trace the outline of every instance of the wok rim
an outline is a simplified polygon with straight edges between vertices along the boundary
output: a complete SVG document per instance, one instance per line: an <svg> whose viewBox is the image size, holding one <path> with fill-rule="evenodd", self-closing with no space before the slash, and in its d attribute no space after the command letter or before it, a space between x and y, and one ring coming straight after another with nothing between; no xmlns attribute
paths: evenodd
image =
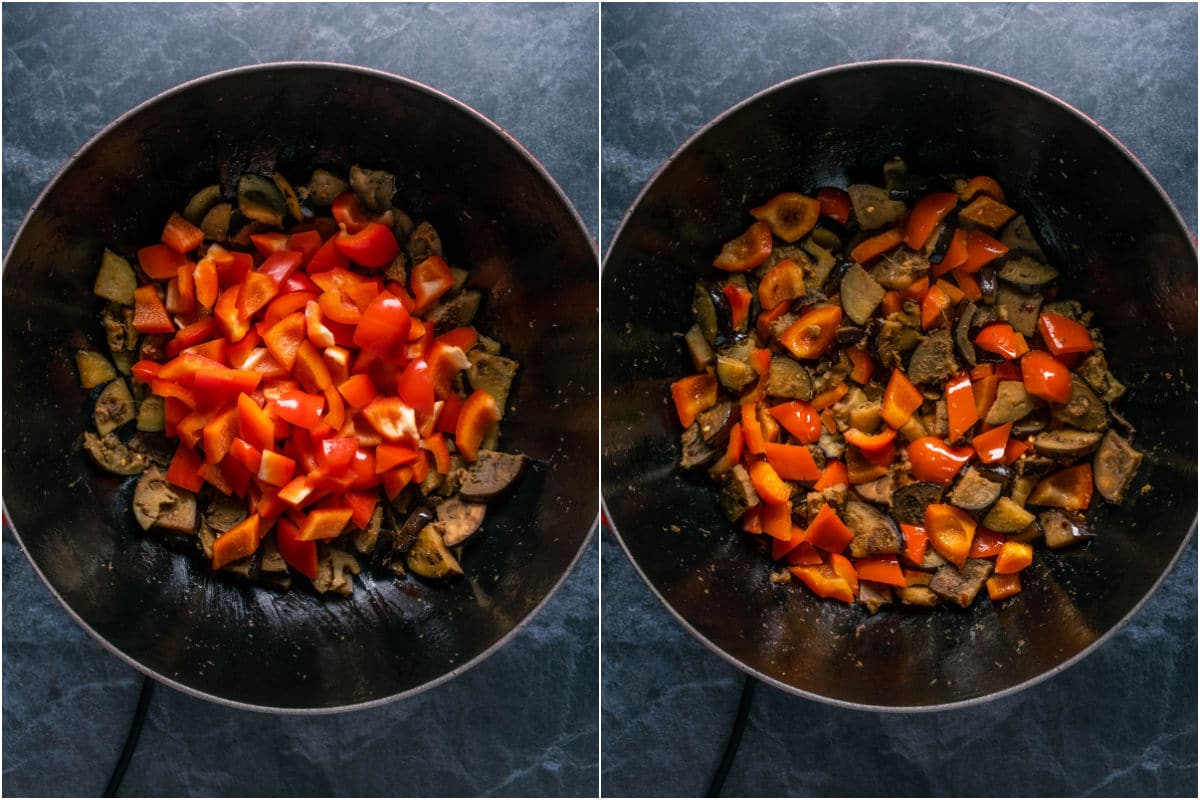
<svg viewBox="0 0 1200 800"><path fill-rule="evenodd" d="M752 94L721 112L699 128L672 151L644 183L622 216L609 242L601 267L601 287L603 296L604 276L614 246L651 189L671 165L709 131L737 113L775 93L811 80L862 70L921 67L961 73L1014 86L1050 103L1097 131L1129 161L1165 203L1196 259L1196 240L1172 200L1137 156L1098 121L1056 96L1029 83L993 70L946 61L925 59L879 59L844 63L811 71L785 79ZM601 513L606 526L612 532L634 569L657 599L684 629L709 650L748 676L789 694L849 710L896 714L918 714L963 709L1013 695L1062 673L1091 654L1126 626L1158 590L1175 568L1197 530L1197 518L1195 514L1177 549L1152 585L1132 607L1104 633L1071 657L1035 676L1008 687L962 700L924 705L883 705L850 701L824 695L786 683L749 666L706 637L669 603L643 570L617 527L605 496L605 466L602 443L601 474ZM604 347L603 335L604 319L601 313L601 357L603 363ZM602 431L604 402L602 393L601 402Z"/></svg>
<svg viewBox="0 0 1200 800"><path fill-rule="evenodd" d="M37 195L10 240L0 270L0 277L7 277L10 257L26 228L46 197L51 193L77 160L99 146L116 129L152 106L217 80L283 70L316 69L353 74L400 85L427 95L479 123L529 164L557 198L581 236L597 250L597 239L591 235L574 205L543 164L506 129L468 104L422 82L382 70L340 62L291 60L237 66L201 75L154 94L118 116L90 137L69 156ZM50 582L27 548L4 499L0 495L0 508L5 526L9 528L26 559L44 585L75 622L107 651L145 676L192 697L244 711L299 716L329 715L375 708L415 696L460 676L493 655L519 633L539 614L577 568L599 527L600 513L599 507L574 556L541 600L496 641L470 659L437 677L401 692L357 703L312 707L259 705L230 699L191 687L146 666L110 642L83 619ZM600 277L597 272L597 292Z"/></svg>

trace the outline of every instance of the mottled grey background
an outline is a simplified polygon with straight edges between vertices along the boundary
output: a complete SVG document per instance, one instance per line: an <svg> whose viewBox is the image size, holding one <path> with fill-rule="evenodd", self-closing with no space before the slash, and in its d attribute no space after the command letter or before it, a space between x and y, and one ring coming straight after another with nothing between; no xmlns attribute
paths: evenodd
<svg viewBox="0 0 1200 800"><path fill-rule="evenodd" d="M954 61L997 70L1048 90L1099 121L1143 161L1196 230L1196 7L1192 5L795 5L605 5L602 10L602 242L610 242L622 215L651 174L686 138L727 107L781 80L816 69L859 60L908 57ZM739 753L729 774L725 795L1188 795L1197 795L1196 543L1194 539L1175 570L1151 601L1120 634L1063 674L1012 697L977 707L937 714L897 716L841 710L759 685ZM639 579L611 533L602 538L603 599L602 782L604 795L703 795L719 760L739 701L742 673L689 637Z"/></svg>
<svg viewBox="0 0 1200 800"><path fill-rule="evenodd" d="M180 82L228 67L277 60L331 60L384 69L428 84L471 105L506 129L549 169L595 235L597 215L597 7L593 5L107 5L5 5L3 11L3 229L6 245L35 196L69 156L99 129L136 104ZM369 711L322 717L287 717L230 710L158 686L140 742L121 789L129 795L594 795L597 791L597 547L594 542L563 589L512 642L467 674L417 697ZM6 530L3 543L3 794L8 795L99 795L120 753L142 677L83 633L51 597Z"/></svg>

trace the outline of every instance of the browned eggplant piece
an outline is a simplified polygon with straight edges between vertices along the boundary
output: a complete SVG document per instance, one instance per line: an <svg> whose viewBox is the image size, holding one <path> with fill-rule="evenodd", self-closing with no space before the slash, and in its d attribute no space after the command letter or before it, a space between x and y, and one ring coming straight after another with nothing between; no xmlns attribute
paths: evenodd
<svg viewBox="0 0 1200 800"><path fill-rule="evenodd" d="M460 490L462 499L473 502L488 502L508 490L517 480L525 470L529 462L529 458L522 454L513 454L484 449L479 451L476 461L469 468Z"/></svg>
<svg viewBox="0 0 1200 800"><path fill-rule="evenodd" d="M203 188L192 195L185 207L182 216L194 225L199 225L211 208L221 201L223 195L219 184L213 184Z"/></svg>
<svg viewBox="0 0 1200 800"><path fill-rule="evenodd" d="M722 480L720 492L720 504L722 511L730 522L737 522L749 509L758 505L760 501L747 470L740 464L736 464L722 476Z"/></svg>
<svg viewBox="0 0 1200 800"><path fill-rule="evenodd" d="M218 242L228 240L233 218L234 206L230 203L218 203L208 210L200 222L199 225L206 239Z"/></svg>
<svg viewBox="0 0 1200 800"><path fill-rule="evenodd" d="M322 207L330 206L338 196L351 189L346 180L322 168L314 169L307 185L307 199L314 205Z"/></svg>
<svg viewBox="0 0 1200 800"><path fill-rule="evenodd" d="M958 219L969 223L974 226L995 232L1004 227L1017 214L1012 208L986 195L979 194L964 208L958 211Z"/></svg>
<svg viewBox="0 0 1200 800"><path fill-rule="evenodd" d="M878 364L887 369L903 368L904 355L918 346L921 341L919 317L915 319L904 313L896 313L881 321L875 339L875 348Z"/></svg>
<svg viewBox="0 0 1200 800"><path fill-rule="evenodd" d="M697 323L705 337L714 347L723 348L741 339L733 324L732 311L728 298L715 283L705 280L697 282L693 295L692 311Z"/></svg>
<svg viewBox="0 0 1200 800"><path fill-rule="evenodd" d="M882 255L869 274L883 289L903 291L928 273L930 266L929 260L922 254L902 246L894 252Z"/></svg>
<svg viewBox="0 0 1200 800"><path fill-rule="evenodd" d="M1020 420L1034 410L1036 404L1026 391L1021 381L1002 381L998 384L996 397L984 420L990 425L1000 425L1006 422Z"/></svg>
<svg viewBox="0 0 1200 800"><path fill-rule="evenodd" d="M1096 449L1100 442L1101 436L1100 432L1089 432L1071 428L1063 428L1057 430L1043 432L1034 437L1032 444L1035 452L1051 457L1069 459L1075 459L1091 453Z"/></svg>
<svg viewBox="0 0 1200 800"><path fill-rule="evenodd" d="M932 384L943 381L956 373L959 367L954 355L954 346L949 330L939 329L928 335L915 349L910 359L905 375L915 384Z"/></svg>
<svg viewBox="0 0 1200 800"><path fill-rule="evenodd" d="M1081 323L1086 326L1090 324L1092 317L1091 312L1086 312L1079 301L1071 299L1065 299L1046 303L1041 310L1045 313L1053 313Z"/></svg>
<svg viewBox="0 0 1200 800"><path fill-rule="evenodd" d="M993 562L985 559L968 559L961 571L948 564L939 568L930 582L929 589L945 601L957 604L963 608L969 607L993 571Z"/></svg>
<svg viewBox="0 0 1200 800"><path fill-rule="evenodd" d="M892 603L892 590L890 586L869 581L861 581L859 585L859 600L867 609L869 613L876 614L882 606Z"/></svg>
<svg viewBox="0 0 1200 800"><path fill-rule="evenodd" d="M726 441L735 421L734 404L729 401L722 401L712 408L698 414L695 420L704 441L711 445L719 445Z"/></svg>
<svg viewBox="0 0 1200 800"><path fill-rule="evenodd" d="M353 594L353 581L352 576L360 573L360 565L354 556L338 548L318 543L318 557L317 576L311 583L317 592L323 594L331 592L348 597Z"/></svg>
<svg viewBox="0 0 1200 800"><path fill-rule="evenodd" d="M903 202L892 199L886 189L866 184L851 184L847 189L854 211L854 216L860 228L865 231L874 230L893 223L907 212L907 207Z"/></svg>
<svg viewBox="0 0 1200 800"><path fill-rule="evenodd" d="M1041 261L1045 261L1045 255L1033 234L1031 229L1023 215L1017 215L1010 221L1001 234L1000 240L1012 253L1027 254Z"/></svg>
<svg viewBox="0 0 1200 800"><path fill-rule="evenodd" d="M829 217L820 217L810 235L811 241L835 254L842 252L846 243L850 240L851 235L847 228Z"/></svg>
<svg viewBox="0 0 1200 800"><path fill-rule="evenodd" d="M482 301L482 294L479 290L471 289L466 289L432 307L425 316L427 322L433 322L435 334L439 335L455 328L469 326L478 312Z"/></svg>
<svg viewBox="0 0 1200 800"><path fill-rule="evenodd" d="M75 359L79 374L81 387L85 389L91 389L109 382L117 378L118 374L108 359L98 352L81 350L76 353Z"/></svg>
<svg viewBox="0 0 1200 800"><path fill-rule="evenodd" d="M855 558L877 555L897 554L903 548L899 530L894 521L886 514L867 503L851 499L846 502L843 512L843 520L854 536L849 545L849 553Z"/></svg>
<svg viewBox="0 0 1200 800"><path fill-rule="evenodd" d="M354 164L349 171L349 185L369 212L380 213L389 210L392 206L392 198L396 192L395 176L382 170L366 170Z"/></svg>
<svg viewBox="0 0 1200 800"><path fill-rule="evenodd" d="M470 365L467 371L467 377L472 389L482 389L494 398L502 416L505 412L508 397L519 367L518 362L501 356L493 355L477 349L472 349L468 355Z"/></svg>
<svg viewBox="0 0 1200 800"><path fill-rule="evenodd" d="M442 528L443 542L450 548L465 542L479 530L485 517L486 505L478 503L468 503L455 497L440 503L436 510L437 519Z"/></svg>
<svg viewBox="0 0 1200 800"><path fill-rule="evenodd" d="M739 393L754 382L758 376L752 366L743 360L722 354L716 357L716 373L718 380L723 387L732 392Z"/></svg>
<svg viewBox="0 0 1200 800"><path fill-rule="evenodd" d="M103 254L100 267L93 286L94 294L113 303L128 307L134 305L134 292L137 287L137 276L128 261L114 252L106 249Z"/></svg>
<svg viewBox="0 0 1200 800"><path fill-rule="evenodd" d="M428 579L441 580L462 576L463 571L458 561L447 547L443 539L440 523L432 523L421 529L412 547L407 553L405 562L408 569L415 574Z"/></svg>
<svg viewBox="0 0 1200 800"><path fill-rule="evenodd" d="M934 236L931 237L933 242L932 246L929 250L928 258L931 265L940 265L946 254L957 230L954 225L944 223L939 225Z"/></svg>
<svg viewBox="0 0 1200 800"><path fill-rule="evenodd" d="M1094 533L1088 529L1082 517L1060 509L1048 509L1039 513L1038 522L1043 532L1047 546L1053 549L1061 549L1079 543L1085 542L1095 537Z"/></svg>
<svg viewBox="0 0 1200 800"><path fill-rule="evenodd" d="M1143 454L1135 449L1122 437L1113 430L1109 430L1105 434L1093 461L1093 475L1096 488L1105 499L1114 504L1120 504L1136 473L1143 459Z"/></svg>
<svg viewBox="0 0 1200 800"><path fill-rule="evenodd" d="M1009 324L1016 330L1026 336L1033 336L1037 331L1037 323L1043 300L1043 296L1039 294L1025 294L1002 284L997 287L996 298L996 305L1005 308Z"/></svg>
<svg viewBox="0 0 1200 800"><path fill-rule="evenodd" d="M197 517L197 503L195 495L188 491L168 483L163 472L153 465L142 474L135 487L132 507L135 518L144 531L156 527L186 534L195 534Z"/></svg>
<svg viewBox="0 0 1200 800"><path fill-rule="evenodd" d="M1116 379L1109 370L1106 359L1102 352L1094 351L1080 362L1076 371L1106 403L1113 403L1123 395L1126 387Z"/></svg>
<svg viewBox="0 0 1200 800"><path fill-rule="evenodd" d="M968 300L960 307L958 319L955 326L954 339L959 352L967 364L972 367L977 366L977 354L970 334L972 322L976 313L977 307L973 302Z"/></svg>
<svg viewBox="0 0 1200 800"><path fill-rule="evenodd" d="M429 257L443 255L442 245L440 237L433 225L427 221L422 221L411 233L405 245L405 250L411 264L417 265Z"/></svg>
<svg viewBox="0 0 1200 800"><path fill-rule="evenodd" d="M154 395L147 395L138 405L136 421L136 427L138 431L147 432L159 432L165 430L165 403L164 398Z"/></svg>
<svg viewBox="0 0 1200 800"><path fill-rule="evenodd" d="M99 434L103 436L111 433L135 418L136 414L133 398L124 379L115 379L103 389L96 402L93 412L93 420Z"/></svg>
<svg viewBox="0 0 1200 800"><path fill-rule="evenodd" d="M1065 404L1051 406L1051 413L1058 420L1085 431L1102 431L1108 427L1105 405L1096 395L1083 379L1072 373L1071 380L1071 396Z"/></svg>
<svg viewBox="0 0 1200 800"><path fill-rule="evenodd" d="M835 341L840 345L863 345L868 336L868 331L864 328L848 324L842 324L837 330L835 336Z"/></svg>
<svg viewBox="0 0 1200 800"><path fill-rule="evenodd" d="M1028 527L1035 519L1034 515L1008 497L1001 497L995 504L983 520L983 525L993 531L1008 534L1018 533Z"/></svg>
<svg viewBox="0 0 1200 800"><path fill-rule="evenodd" d="M913 525L924 526L925 510L928 505L940 503L942 498L943 490L941 486L931 483L913 483L897 489L894 494L891 515L897 522Z"/></svg>
<svg viewBox="0 0 1200 800"><path fill-rule="evenodd" d="M680 467L686 470L702 468L707 466L716 460L720 453L711 443L705 440L702 434L699 422L694 422L681 433L681 444Z"/></svg>
<svg viewBox="0 0 1200 800"><path fill-rule="evenodd" d="M129 449L113 432L100 437L89 431L84 434L83 448L96 464L112 474L123 476L135 475L144 471L150 465L150 460L145 455Z"/></svg>
<svg viewBox="0 0 1200 800"><path fill-rule="evenodd" d="M1022 255L1007 260L998 268L997 277L1024 292L1031 294L1038 293L1055 281L1058 276L1058 271L1046 264L1030 256Z"/></svg>
<svg viewBox="0 0 1200 800"><path fill-rule="evenodd" d="M424 506L418 508L408 515L403 525L396 526L394 522L382 528L372 562L378 566L385 565L394 558L407 553L415 543L418 535L423 528L435 521L435 514L433 510Z"/></svg>
<svg viewBox="0 0 1200 800"><path fill-rule="evenodd" d="M811 237L801 242L802 252L807 254L804 261L798 260L804 270L806 287L821 287L828 293L832 275L839 264L843 264L848 261L844 257L840 258L828 249L815 242Z"/></svg>
<svg viewBox="0 0 1200 800"><path fill-rule="evenodd" d="M304 219L304 211L302 207L296 191L288 179L280 173L276 172L272 177L276 187L283 199L288 213L295 220L300 221Z"/></svg>
<svg viewBox="0 0 1200 800"><path fill-rule="evenodd" d="M106 342L114 357L119 353L137 350L138 333L134 324L134 308L110 302L101 314L101 325L104 330Z"/></svg>
<svg viewBox="0 0 1200 800"><path fill-rule="evenodd" d="M1049 409L1043 406L1036 407L1032 412L1023 418L1014 422L1011 435L1016 438L1021 438L1044 431L1050 425L1050 416Z"/></svg>
<svg viewBox="0 0 1200 800"><path fill-rule="evenodd" d="M960 508L970 511L981 511L989 507L999 499L1003 487L1001 483L984 476L976 467L972 466L967 469L949 495L949 503Z"/></svg>
<svg viewBox="0 0 1200 800"><path fill-rule="evenodd" d="M238 209L246 218L278 228L282 227L287 210L286 201L273 180L257 175L247 173L240 176L237 187L237 197Z"/></svg>
<svg viewBox="0 0 1200 800"><path fill-rule="evenodd" d="M767 381L767 394L776 397L808 401L812 399L814 390L811 374L805 366L786 356L773 356L770 363Z"/></svg>
<svg viewBox="0 0 1200 800"><path fill-rule="evenodd" d="M715 363L716 356L715 352L701 331L699 324L693 324L685 335L685 342L695 370L701 372Z"/></svg>
<svg viewBox="0 0 1200 800"><path fill-rule="evenodd" d="M289 569L279 550L275 537L271 536L262 542L259 552L258 570L257 581L261 584L277 591L287 591L291 586L292 581Z"/></svg>
<svg viewBox="0 0 1200 800"><path fill-rule="evenodd" d="M938 605L939 597L928 586L913 585L915 586L900 587L896 588L896 595L904 605L923 607L932 607Z"/></svg>
<svg viewBox="0 0 1200 800"><path fill-rule="evenodd" d="M203 515L204 523L215 532L222 533L226 532L245 520L247 514L244 502L218 492L212 497Z"/></svg>
<svg viewBox="0 0 1200 800"><path fill-rule="evenodd" d="M888 474L869 482L856 485L854 488L858 495L865 500L879 506L892 507L895 490L895 476L890 471Z"/></svg>
<svg viewBox="0 0 1200 800"><path fill-rule="evenodd" d="M847 270L841 281L840 292L840 301L846 316L857 325L864 325L871 317L883 298L885 291L860 264L853 264Z"/></svg>
<svg viewBox="0 0 1200 800"><path fill-rule="evenodd" d="M383 510L382 505L377 505L372 514L366 526L354 532L351 538L356 551L367 556L374 553L382 529L383 517Z"/></svg>

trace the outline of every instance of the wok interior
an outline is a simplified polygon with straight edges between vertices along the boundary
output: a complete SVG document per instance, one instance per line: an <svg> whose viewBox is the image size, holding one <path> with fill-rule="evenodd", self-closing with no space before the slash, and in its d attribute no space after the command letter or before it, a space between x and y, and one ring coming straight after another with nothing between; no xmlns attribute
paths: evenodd
<svg viewBox="0 0 1200 800"><path fill-rule="evenodd" d="M1196 261L1194 248L1171 207L1128 157L1093 125L1044 97L990 75L943 66L890 64L849 68L790 83L736 110L709 127L665 168L634 207L608 254L603 279L603 489L607 510L633 560L670 607L722 653L784 687L838 701L884 706L925 706L966 700L1005 690L1049 672L1092 644L1142 601L1183 546L1196 514ZM677 470L679 428L669 397L669 382L692 371L680 334L689 328L691 287L721 247L751 222L746 209L778 193L860 181L880 184L883 160L901 154L915 171L994 175L1043 241L1049 260L1063 271L1063 293L1095 310L1114 373L1130 387L1117 407L1138 430L1133 444L1146 452L1145 462L1123 507L1099 507L1090 515L1100 535L1091 545L1052 553L1040 546L1018 597L997 606L983 599L969 609L888 609L871 618L862 607L822 601L795 585L775 586L768 581L769 561L721 515L711 486Z"/></svg>
<svg viewBox="0 0 1200 800"><path fill-rule="evenodd" d="M145 667L190 689L229 701L278 708L328 708L387 698L420 686L460 667L504 637L546 597L581 551L595 518L596 454L596 260L593 245L566 203L528 157L475 115L415 85L347 68L276 67L217 77L160 100L125 120L68 167L11 247L4 280L4 501L29 556L69 608L111 645ZM89 423L90 405L77 382L72 354L89 342L104 349L91 285L105 244L127 254L157 239L168 213L219 176L226 185L244 171L278 169L301 183L315 164L345 171L354 163L395 172L399 189L395 205L436 225L451 263L468 267L486 299L477 325L506 344L521 364L502 444L535 460L515 494L490 505L484 532L465 554L466 577L448 585L361 577L351 601L325 601L304 590L284 595L238 586L142 534L128 509L132 484L100 475L76 445Z"/></svg>

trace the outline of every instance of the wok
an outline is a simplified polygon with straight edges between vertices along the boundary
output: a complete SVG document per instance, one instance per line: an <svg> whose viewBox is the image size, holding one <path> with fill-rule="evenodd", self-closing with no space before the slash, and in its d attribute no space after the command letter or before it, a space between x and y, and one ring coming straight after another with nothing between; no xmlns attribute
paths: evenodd
<svg viewBox="0 0 1200 800"><path fill-rule="evenodd" d="M592 534L596 518L596 411L597 261L592 241L569 202L540 164L496 125L461 103L420 84L381 72L333 64L276 64L221 72L175 88L134 109L99 133L65 165L35 203L13 242L4 266L4 501L9 519L34 567L75 619L107 647L137 668L181 690L234 706L285 711L329 711L384 702L432 686L479 662L518 630L565 579ZM88 462L77 444L89 424L90 404L77 382L72 354L88 342L103 346L92 285L104 246L128 254L159 237L167 213L214 179L275 168L302 181L315 164L347 171L353 162L395 172L399 188L395 204L438 228L450 262L468 266L487 299L476 323L511 349L522 365L504 428L504 446L535 460L513 495L490 506L484 532L464 555L465 577L447 585L361 576L351 601L326 601L305 590L282 594L235 584L141 532L129 511L132 482L103 475Z"/></svg>
<svg viewBox="0 0 1200 800"><path fill-rule="evenodd" d="M912 61L864 63L825 70L779 84L726 111L686 142L657 172L627 213L606 256L602 277L603 493L606 512L632 562L673 615L708 647L750 674L789 692L850 707L907 710L942 708L1003 695L1056 673L1082 657L1128 620L1161 581L1196 528L1196 253L1189 233L1162 190L1132 155L1088 117L1031 86L985 71L947 64ZM1099 538L1086 546L1055 552L1039 549L1018 597L997 606L983 599L967 610L939 608L930 613L886 609L872 618L863 608L819 600L795 584L776 587L768 581L769 561L721 515L711 486L678 471L679 429L669 397L669 382L692 371L680 334L690 326L691 288L721 247L750 224L746 209L780 192L882 180L880 165L893 154L905 157L915 171L994 175L1041 236L1051 262L1061 267L1066 292L1097 312L1114 373L1130 384L1118 406L1137 429L1136 444L1147 456L1124 506L1095 508L1090 516Z"/></svg>

